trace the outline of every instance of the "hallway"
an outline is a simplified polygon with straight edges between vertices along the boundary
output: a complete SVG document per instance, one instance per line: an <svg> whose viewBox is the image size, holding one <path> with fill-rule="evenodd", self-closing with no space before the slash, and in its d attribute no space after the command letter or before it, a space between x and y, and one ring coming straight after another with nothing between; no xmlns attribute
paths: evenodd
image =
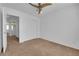
<svg viewBox="0 0 79 59"><path fill-rule="evenodd" d="M65 55L69 56L74 55L78 55L79 57L79 51L74 49L63 46L55 43L50 42L46 40L40 39L36 39L30 40L20 44L18 43L18 39L17 41L15 36L11 36L13 37L8 37L8 46L5 54L1 53L0 55L7 56L18 56L16 55L20 56L24 56L22 55L29 56L55 56L59 55L57 56L61 55Z"/></svg>

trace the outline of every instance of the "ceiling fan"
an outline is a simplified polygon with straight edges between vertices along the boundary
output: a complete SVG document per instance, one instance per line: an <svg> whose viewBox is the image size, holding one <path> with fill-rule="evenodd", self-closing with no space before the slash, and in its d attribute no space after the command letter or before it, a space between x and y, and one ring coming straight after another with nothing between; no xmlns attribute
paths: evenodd
<svg viewBox="0 0 79 59"><path fill-rule="evenodd" d="M43 8L48 6L53 4L51 3L37 3L37 5L33 4L34 3L29 3L29 4L38 9L38 14L41 14Z"/></svg>

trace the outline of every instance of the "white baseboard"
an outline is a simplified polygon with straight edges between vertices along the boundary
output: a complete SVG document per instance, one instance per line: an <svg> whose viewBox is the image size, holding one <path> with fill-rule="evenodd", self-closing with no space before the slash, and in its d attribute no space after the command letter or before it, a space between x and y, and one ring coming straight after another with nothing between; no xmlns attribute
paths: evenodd
<svg viewBox="0 0 79 59"><path fill-rule="evenodd" d="M30 38L23 40L25 39L21 40L23 39L20 40L19 38L19 43L22 43L26 41L38 38L41 38L39 37L31 37Z"/></svg>
<svg viewBox="0 0 79 59"><path fill-rule="evenodd" d="M77 47L74 45L67 44L62 42L56 41L46 37L41 37L41 38L49 41L52 42L65 46L71 48L78 50L79 50L79 47Z"/></svg>
<svg viewBox="0 0 79 59"><path fill-rule="evenodd" d="M46 37L33 37L29 38L25 40L21 40L20 43L22 43L26 41L31 40L37 38L41 38L49 41L52 42L65 46L75 49L79 50L79 47L75 47L77 46L67 44L60 41L61 42L57 41L56 41Z"/></svg>

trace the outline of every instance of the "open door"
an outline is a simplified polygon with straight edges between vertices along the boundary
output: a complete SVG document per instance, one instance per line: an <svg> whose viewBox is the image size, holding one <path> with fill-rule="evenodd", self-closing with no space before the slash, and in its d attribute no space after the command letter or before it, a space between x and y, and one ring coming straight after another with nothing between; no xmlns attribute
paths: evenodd
<svg viewBox="0 0 79 59"><path fill-rule="evenodd" d="M3 43L2 42L3 46L3 53L5 53L7 48L7 32L8 34L7 30L7 26L8 28L7 24L7 20L12 19L13 19L12 22L10 22L12 28L16 29L16 32L15 30L10 33L11 34L16 35L16 36L19 40L19 16L9 15L10 14L6 12L5 8L3 8L3 14L2 12L3 18L2 16L3 19L2 24L3 22L2 29L3 30L2 33L3 37L2 35ZM10 19L7 19L8 18ZM13 20L14 20L14 21L13 22ZM14 26L14 27L13 28L13 26ZM15 27L17 28L14 28Z"/></svg>
<svg viewBox="0 0 79 59"><path fill-rule="evenodd" d="M7 48L7 33L6 26L6 22L7 18L6 20L7 15L5 13L3 9L3 50L4 54Z"/></svg>

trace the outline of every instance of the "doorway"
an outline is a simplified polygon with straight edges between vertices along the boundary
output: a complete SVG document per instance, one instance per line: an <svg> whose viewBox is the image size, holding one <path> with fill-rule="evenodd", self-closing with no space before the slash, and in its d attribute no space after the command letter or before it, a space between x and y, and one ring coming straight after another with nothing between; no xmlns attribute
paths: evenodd
<svg viewBox="0 0 79 59"><path fill-rule="evenodd" d="M7 34L7 49L9 49L9 47L16 43L19 43L19 17L17 16L11 15L7 15L6 24L7 22L6 26Z"/></svg>

